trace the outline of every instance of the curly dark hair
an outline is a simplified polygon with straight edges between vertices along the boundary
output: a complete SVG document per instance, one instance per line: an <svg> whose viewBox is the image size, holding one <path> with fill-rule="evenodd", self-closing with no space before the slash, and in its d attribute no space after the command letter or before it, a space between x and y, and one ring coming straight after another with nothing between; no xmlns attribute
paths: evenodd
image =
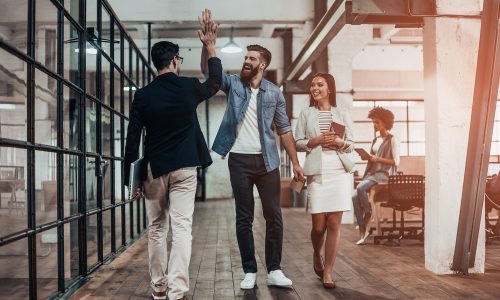
<svg viewBox="0 0 500 300"><path fill-rule="evenodd" d="M316 73L313 77L313 79L317 77L321 77L322 78L326 81L328 88L330 92L329 97L329 101L332 107L337 107L336 98L336 85L334 77L331 74L327 73L323 73L319 72L321 73ZM310 107L316 106L317 104L310 93L309 92L310 100Z"/></svg>
<svg viewBox="0 0 500 300"><path fill-rule="evenodd" d="M368 118L372 119L376 118L382 121L382 122L387 130L391 130L393 128L394 122L394 114L389 110L382 107L376 107L369 111Z"/></svg>

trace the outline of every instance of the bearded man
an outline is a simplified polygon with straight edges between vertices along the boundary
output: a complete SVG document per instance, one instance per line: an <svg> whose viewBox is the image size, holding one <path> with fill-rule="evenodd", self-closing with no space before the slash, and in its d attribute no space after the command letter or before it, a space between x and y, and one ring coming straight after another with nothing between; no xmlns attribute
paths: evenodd
<svg viewBox="0 0 500 300"><path fill-rule="evenodd" d="M277 86L263 78L264 72L269 65L272 57L270 51L259 45L248 45L240 76L222 73L222 81L220 89L226 93L228 102L224 116L212 148L217 153L224 157L229 154L228 164L231 184L235 200L236 216L236 233L245 277L239 286L243 289L254 289L257 269L252 228L254 216L254 207L253 186L257 187L262 205L263 214L266 222L265 252L267 272L267 285L291 287L292 281L281 272L283 232L283 223L280 202L280 175L279 171L280 161L274 130L278 133L282 144L292 161L295 178L303 181L303 171L299 163L289 120L286 113L286 104L283 94ZM206 46L202 50L201 67L203 74L208 71ZM201 25L211 22L211 13L207 10L200 21Z"/></svg>

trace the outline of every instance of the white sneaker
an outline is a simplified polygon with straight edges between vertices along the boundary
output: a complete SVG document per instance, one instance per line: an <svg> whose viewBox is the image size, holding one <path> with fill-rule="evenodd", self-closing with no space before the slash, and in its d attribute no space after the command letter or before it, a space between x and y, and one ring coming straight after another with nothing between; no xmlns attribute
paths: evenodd
<svg viewBox="0 0 500 300"><path fill-rule="evenodd" d="M256 273L245 273L245 278L241 281L240 286L241 289L252 289L255 287L256 277Z"/></svg>
<svg viewBox="0 0 500 300"><path fill-rule="evenodd" d="M269 272L267 276L267 285L271 285L285 287L291 287L292 285L292 281L284 275L282 271L280 270L276 270Z"/></svg>

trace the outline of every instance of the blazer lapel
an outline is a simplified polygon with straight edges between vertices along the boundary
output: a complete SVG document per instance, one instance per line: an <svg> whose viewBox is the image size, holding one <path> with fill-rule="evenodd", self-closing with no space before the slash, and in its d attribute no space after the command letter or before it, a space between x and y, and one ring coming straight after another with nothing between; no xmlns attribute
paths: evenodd
<svg viewBox="0 0 500 300"><path fill-rule="evenodd" d="M319 111L318 109L314 107L311 114L310 119L310 120L314 126L313 133L313 137L319 136L321 133L320 134L319 121Z"/></svg>

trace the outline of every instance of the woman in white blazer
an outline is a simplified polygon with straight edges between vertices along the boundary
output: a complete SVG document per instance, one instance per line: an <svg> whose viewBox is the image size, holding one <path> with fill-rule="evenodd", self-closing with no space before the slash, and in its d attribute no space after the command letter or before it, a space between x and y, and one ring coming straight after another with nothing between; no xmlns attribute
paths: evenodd
<svg viewBox="0 0 500 300"><path fill-rule="evenodd" d="M333 268L340 236L340 226L343 211L349 211L352 207L351 194L353 187L353 179L350 173L354 166L347 154L353 151L352 121L347 110L336 106L336 94L335 81L332 75L325 73L318 73L313 77L310 87L310 106L302 110L295 131L297 151L307 152L304 167L304 173L307 177L308 205L309 210L312 215L312 223L311 238L314 250L313 259L313 267L317 275L322 278L324 288L331 288L336 287L332 277ZM341 138L333 132L329 132L331 121L345 126L345 135ZM321 250L325 243L325 262L322 261Z"/></svg>

